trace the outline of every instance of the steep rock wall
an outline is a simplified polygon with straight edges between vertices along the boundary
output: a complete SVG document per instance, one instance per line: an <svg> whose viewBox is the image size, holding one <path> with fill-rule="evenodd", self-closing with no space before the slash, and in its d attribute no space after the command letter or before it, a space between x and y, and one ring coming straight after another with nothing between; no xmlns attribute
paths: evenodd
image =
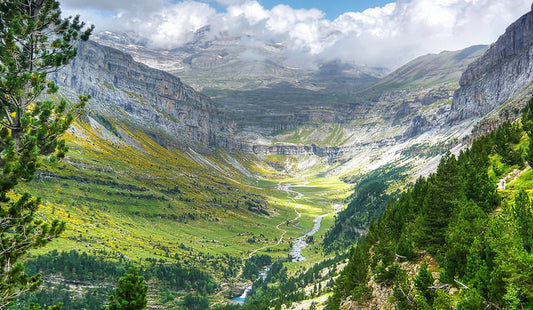
<svg viewBox="0 0 533 310"><path fill-rule="evenodd" d="M117 121L124 121L135 126L146 133L160 144L176 146L172 140L180 141L183 148L201 146L218 147L261 155L287 155L291 156L314 155L332 160L336 160L351 152L367 148L373 148L395 142L389 140L345 146L294 145L285 143L265 144L235 138L233 134L235 127L235 123L217 117L215 103L206 96L197 92L169 73L149 67L133 60L131 56L118 50L89 41L78 46L78 56L69 65L53 75L52 78L61 85L63 90L75 100L75 94L90 94L92 98L87 108L92 113Z"/></svg>
<svg viewBox="0 0 533 310"><path fill-rule="evenodd" d="M160 132L183 142L197 142L207 145L215 145L217 141L226 140L231 134L232 126L231 122L225 122L214 115L214 104L208 97L197 92L182 82L176 77L163 71L154 69L137 62L129 55L114 49L90 41L79 45L78 50L78 56L66 67L55 74L52 78L61 85L65 86L79 94L89 94L93 98L88 105L88 109L96 113L119 120L123 119L136 125L154 132Z"/></svg>
<svg viewBox="0 0 533 310"><path fill-rule="evenodd" d="M449 120L456 121L485 115L518 93L533 81L533 12L529 12L508 27L503 35L494 43L485 54L469 65L460 80L460 87L454 94L452 109Z"/></svg>

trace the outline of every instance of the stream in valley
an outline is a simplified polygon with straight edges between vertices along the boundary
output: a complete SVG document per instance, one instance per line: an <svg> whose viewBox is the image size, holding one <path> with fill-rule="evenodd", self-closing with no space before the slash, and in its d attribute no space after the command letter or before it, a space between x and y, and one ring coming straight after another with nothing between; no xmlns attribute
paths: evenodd
<svg viewBox="0 0 533 310"><path fill-rule="evenodd" d="M246 286L244 292L239 296L232 299L232 301L236 304L238 304L243 305L245 301L248 294L252 288L253 284L253 283ZM258 279L262 279L264 280L267 276L270 269L268 268L270 267L265 267L258 277Z"/></svg>
<svg viewBox="0 0 533 310"><path fill-rule="evenodd" d="M317 233L321 227L322 219L327 216L338 213L341 209L343 205L337 204L334 207L334 212L331 212L317 216L313 219L314 224L311 230L302 236L298 237L292 246L290 252L292 258L292 262L300 262L306 259L302 254L302 252L308 245L306 241L307 238ZM285 183L279 183L276 188L295 195L295 196L292 200L303 198L304 194L290 189L293 185ZM244 292L238 297L232 299L234 303L244 305L245 300L253 285L253 282L245 287ZM265 279L267 276L269 271L269 267L266 267L260 274L260 278ZM283 233L277 244L278 245L282 240L286 232L280 228L281 223L275 227ZM291 222L294 222L300 218L302 214L295 208L297 215ZM252 252L256 253L259 249ZM266 247L260 248L265 249Z"/></svg>
<svg viewBox="0 0 533 310"><path fill-rule="evenodd" d="M341 206L342 205L338 204L334 206L335 211L315 217L314 221L314 225L312 229L304 235L297 238L291 249L290 254L292 258L292 262L296 262L303 261L306 259L302 254L302 250L306 248L308 245L306 241L307 237L313 236L314 234L318 232L321 226L322 219L327 216L337 213L341 210Z"/></svg>

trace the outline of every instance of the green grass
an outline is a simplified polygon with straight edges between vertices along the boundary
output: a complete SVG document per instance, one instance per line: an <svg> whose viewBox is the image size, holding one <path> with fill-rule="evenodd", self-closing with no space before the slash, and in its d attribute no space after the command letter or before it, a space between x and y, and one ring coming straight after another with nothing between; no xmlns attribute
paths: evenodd
<svg viewBox="0 0 533 310"><path fill-rule="evenodd" d="M299 127L293 129L276 132L273 135L272 141L275 142L288 143L306 145L314 144L318 146L337 146L346 144L351 137L345 134L342 124L332 123L326 123L328 124L313 122L307 122L307 123Z"/></svg>
<svg viewBox="0 0 533 310"><path fill-rule="evenodd" d="M314 175L309 175L304 178L300 177L295 178L290 176L283 180L283 183L293 184L290 189L305 194L302 198L286 201L287 205L296 206L301 215L298 221L291 223L296 225L282 226L282 228L288 231L285 236L288 240L292 241L308 232L313 227L315 217L334 211L333 204L342 204L351 191L349 185L335 178L325 178ZM318 262L331 257L324 254L321 247L321 242L326 230L330 228L334 222L334 215L329 215L323 219L320 229L314 236L314 242L301 252L307 259L302 262L295 262L285 263L290 273L294 273L302 268L308 268ZM262 181L266 184L269 184L272 189L273 184L267 181ZM289 251L282 251L282 256L286 256ZM264 250L259 253L270 254L272 253ZM291 216L294 218L295 214Z"/></svg>
<svg viewBox="0 0 533 310"><path fill-rule="evenodd" d="M506 188L509 190L517 190L522 189L530 191L533 190L533 172L531 169L523 173L514 180L508 184Z"/></svg>
<svg viewBox="0 0 533 310"><path fill-rule="evenodd" d="M350 192L350 186L335 178L324 178L320 174L326 166L320 163L304 171L287 172L280 168L287 162L294 164L299 159L282 156L270 156L262 159L246 154L215 151L206 156L162 147L145 134L126 123L115 122L107 125L116 133L108 132L104 127L92 128L89 123L78 122L66 138L71 149L65 162L53 163L44 161L34 181L20 185L18 192L28 191L44 200L39 214L48 220L57 219L67 222L67 228L63 235L43 248L35 250L31 254L42 254L51 250L68 251L73 249L91 254L103 249L116 257L123 256L141 265L149 258L184 262L207 270L221 283L234 283L237 279L223 279L221 270L214 269L209 262L216 262L218 255L228 255L245 259L256 249L265 248L257 253L286 258L291 240L303 235L312 228L315 217L332 211L332 205L343 202ZM308 259L302 264L287 264L291 270L309 266L323 259L317 246L324 231L333 225L333 216L328 216L323 222L320 230L315 236L315 242L304 252ZM291 189L305 195L295 200L295 195L278 189L279 183L290 183ZM244 175L233 166L235 160L254 176ZM268 215L248 210L250 204L266 211ZM124 136L136 141L133 145L124 144ZM286 230L282 243L276 245L282 234ZM109 139L109 135L115 135L118 139ZM296 210L302 214L298 220Z"/></svg>

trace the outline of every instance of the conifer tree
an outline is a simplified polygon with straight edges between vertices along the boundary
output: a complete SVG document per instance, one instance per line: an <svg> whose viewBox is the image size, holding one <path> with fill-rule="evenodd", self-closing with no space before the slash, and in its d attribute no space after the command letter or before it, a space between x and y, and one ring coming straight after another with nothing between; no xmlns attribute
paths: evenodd
<svg viewBox="0 0 533 310"><path fill-rule="evenodd" d="M530 200L527 193L522 189L521 189L515 198L515 203L511 209L511 214L516 224L516 228L518 235L522 238L524 247L526 251L531 252L533 243L533 208Z"/></svg>
<svg viewBox="0 0 533 310"><path fill-rule="evenodd" d="M368 279L368 267L370 258L368 253L369 248L367 239L364 239L352 249L349 263L344 269L339 277L336 281L336 286L333 294L329 299L326 309L338 309L339 306L342 299L352 294L356 295L360 298L371 293L371 289L366 286Z"/></svg>
<svg viewBox="0 0 533 310"><path fill-rule="evenodd" d="M442 290L437 290L435 296L432 309L437 310L451 310L452 308L452 303L451 298L449 294Z"/></svg>
<svg viewBox="0 0 533 310"><path fill-rule="evenodd" d="M445 241L445 235L449 222L451 213L458 198L459 172L457 161L454 155L448 154L442 158L438 168L437 173L428 178L428 182L422 202L420 213L415 224L418 229L415 235L415 240L418 246L433 254L442 250L442 246Z"/></svg>
<svg viewBox="0 0 533 310"><path fill-rule="evenodd" d="M435 294L430 287L433 285L434 279L430 271L429 271L427 263L425 261L421 263L419 273L414 277L413 281L417 290L424 296L429 305L432 305Z"/></svg>
<svg viewBox="0 0 533 310"><path fill-rule="evenodd" d="M522 125L524 130L530 139L530 143L528 148L526 152L526 160L530 166L533 166L533 145L531 141L533 141L533 97L528 102L528 103L522 111Z"/></svg>
<svg viewBox="0 0 533 310"><path fill-rule="evenodd" d="M67 147L61 137L81 111L89 97L81 97L77 104L70 105L64 100L55 101L44 97L52 98L59 88L52 82L47 80L47 74L57 71L77 55L75 45L79 40L87 40L93 27L83 30L84 24L76 17L62 18L58 0L1 0L0 5L0 310L8 306L24 292L36 290L42 282L40 275L29 277L24 273L24 269L19 260L29 249L43 246L63 231L66 224L58 221L48 223L37 218L35 214L40 203L39 199L23 193L19 199L10 194L18 182L31 180L41 160L46 157L53 160L64 158Z"/></svg>
<svg viewBox="0 0 533 310"><path fill-rule="evenodd" d="M486 216L482 209L475 202L471 201L464 205L458 210L446 232L446 257L445 272L448 281L452 281L455 276L461 277L465 275L467 264L467 257L471 249L472 244L477 236L481 235L486 225Z"/></svg>
<svg viewBox="0 0 533 310"><path fill-rule="evenodd" d="M415 252L414 246L413 246L410 234L407 232L402 232L396 248L396 254L406 257L407 259L411 259L415 257L416 253Z"/></svg>
<svg viewBox="0 0 533 310"><path fill-rule="evenodd" d="M485 308L485 302L483 298L475 288L470 288L462 290L459 296L457 304L457 309L462 310L474 310L481 309Z"/></svg>
<svg viewBox="0 0 533 310"><path fill-rule="evenodd" d="M480 292L486 291L487 287L490 277L490 272L486 264L486 261L482 258L483 245L480 239L476 237L472 242L468 255L466 259L465 274L463 280L470 288L476 289Z"/></svg>
<svg viewBox="0 0 533 310"><path fill-rule="evenodd" d="M104 310L141 310L146 308L147 304L147 298L146 298L148 287L144 282L144 277L138 275L138 270L135 266L131 266L128 273L119 279L119 283L114 296L110 296L109 301L109 305L101 308Z"/></svg>

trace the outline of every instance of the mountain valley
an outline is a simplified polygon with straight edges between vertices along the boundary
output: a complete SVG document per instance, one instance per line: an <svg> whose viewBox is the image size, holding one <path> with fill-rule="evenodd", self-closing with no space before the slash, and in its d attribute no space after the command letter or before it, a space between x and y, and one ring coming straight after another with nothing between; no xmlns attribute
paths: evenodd
<svg viewBox="0 0 533 310"><path fill-rule="evenodd" d="M234 298L251 289L243 309L264 309L257 305L275 289L286 295L272 295L273 309L323 309L335 286L354 251L349 249L364 236L386 209L390 199L398 198L415 180L435 172L445 154L457 154L471 145L473 139L501 126L505 121L517 121L532 92L533 12L529 13L510 26L495 44L421 56L391 72L384 68L371 68L335 61L313 64L295 64L285 57L281 42L253 42L253 48L239 46L232 36L212 37L206 35L208 29L197 30L195 40L178 50L155 50L127 35L105 32L78 46L78 55L69 65L50 76L60 87L59 93L50 95L54 99L63 98L72 104L79 95L92 95L84 115L72 125L65 137L70 149L64 161L43 160L33 182L20 184L16 193L28 192L43 199L40 216L48 220L58 219L67 222L66 232L47 246L31 252L26 259L27 269L43 273L47 291L84 303L88 309L99 309L114 285L109 277L99 275L96 269L109 268L118 274L130 264L140 265L150 286L148 309L188 309L187 302L210 305L214 309L234 309ZM62 269L61 257L82 257L96 266L85 278ZM45 307L62 301L32 293L12 308L20 310L36 299ZM315 228L317 232L304 238L308 246L301 246L301 260L295 262L291 252L298 239ZM359 309L352 290L342 296L342 309ZM507 165L494 178L521 168L516 165ZM514 184L525 182L526 173L517 177ZM77 305L64 302L64 309L76 309ZM523 148L524 138L514 148ZM92 295L94 305L87 304Z"/></svg>

